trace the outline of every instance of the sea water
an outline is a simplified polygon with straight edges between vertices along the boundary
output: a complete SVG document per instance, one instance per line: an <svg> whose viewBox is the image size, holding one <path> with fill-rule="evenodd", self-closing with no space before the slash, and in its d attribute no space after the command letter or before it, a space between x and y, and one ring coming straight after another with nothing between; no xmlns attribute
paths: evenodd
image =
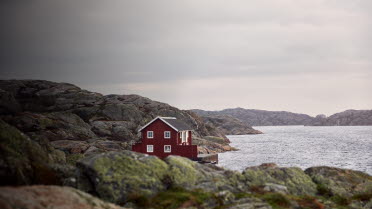
<svg viewBox="0 0 372 209"><path fill-rule="evenodd" d="M237 151L227 152L219 154L219 165L228 169L237 170L241 171L250 166L256 166L265 163L275 163L280 166L285 167L291 167L295 166L304 169L315 166L330 166L357 170L366 172L372 175L372 126L288 126L259 126L261 127L253 127L265 133L264 134L254 135L231 135L227 137L232 141L230 145L240 150Z"/></svg>

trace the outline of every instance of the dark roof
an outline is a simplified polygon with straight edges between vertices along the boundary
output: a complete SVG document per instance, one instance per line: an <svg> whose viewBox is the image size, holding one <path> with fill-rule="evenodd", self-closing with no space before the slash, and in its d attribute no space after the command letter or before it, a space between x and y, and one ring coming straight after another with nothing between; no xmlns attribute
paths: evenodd
<svg viewBox="0 0 372 209"><path fill-rule="evenodd" d="M182 121L178 119L163 118L161 118L175 128L179 131L192 130L192 128Z"/></svg>

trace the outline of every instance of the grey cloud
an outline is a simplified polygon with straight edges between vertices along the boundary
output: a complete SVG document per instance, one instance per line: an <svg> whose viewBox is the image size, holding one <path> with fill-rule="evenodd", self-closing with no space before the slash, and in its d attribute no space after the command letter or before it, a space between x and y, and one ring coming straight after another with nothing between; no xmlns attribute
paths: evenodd
<svg viewBox="0 0 372 209"><path fill-rule="evenodd" d="M105 86L113 85L173 82L200 79L208 80L229 77L255 77L315 74L346 76L352 72L371 78L372 57L371 48L371 15L372 7L369 0L317 0L311 1L301 0L255 0L251 1L239 0L230 1L210 0L192 0L184 1L162 0L155 1L131 0L67 0L59 1L37 0L5 0L0 2L0 24L4 32L0 34L0 78L35 78L69 82L91 87L98 86L105 92ZM155 91L146 96L157 97ZM142 95L147 92L135 92Z"/></svg>

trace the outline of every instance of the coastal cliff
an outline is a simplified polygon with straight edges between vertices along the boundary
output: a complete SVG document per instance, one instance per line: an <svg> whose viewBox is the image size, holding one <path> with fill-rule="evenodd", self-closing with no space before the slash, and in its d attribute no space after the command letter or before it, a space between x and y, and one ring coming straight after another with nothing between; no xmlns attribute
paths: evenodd
<svg viewBox="0 0 372 209"><path fill-rule="evenodd" d="M43 141L55 148L67 151L71 154L87 154L113 150L125 150L130 149L130 144L139 140L138 129L157 116L169 116L178 118L194 129L193 135L196 143L201 147L199 151L205 153L226 151L232 149L228 146L229 141L223 132L211 124L205 124L202 119L192 112L178 109L167 104L136 95L104 95L88 91L71 84L37 80L1 80L0 85L0 117L9 124L16 127L34 141ZM219 142L209 140L210 136L220 138Z"/></svg>

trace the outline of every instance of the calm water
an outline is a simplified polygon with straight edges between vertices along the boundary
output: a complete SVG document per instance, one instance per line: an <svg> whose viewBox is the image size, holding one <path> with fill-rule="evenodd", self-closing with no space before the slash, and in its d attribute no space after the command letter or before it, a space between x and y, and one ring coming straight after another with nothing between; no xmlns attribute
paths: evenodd
<svg viewBox="0 0 372 209"><path fill-rule="evenodd" d="M304 169L310 167L324 165L363 171L372 174L372 126L356 126L320 127L288 126L265 126L263 127L254 127L266 133L259 135L227 136L232 141L231 146L240 149L238 151L219 154L219 165L229 169L238 170L242 170L247 167L259 165L263 163L272 162L284 167L295 166L300 167Z"/></svg>

